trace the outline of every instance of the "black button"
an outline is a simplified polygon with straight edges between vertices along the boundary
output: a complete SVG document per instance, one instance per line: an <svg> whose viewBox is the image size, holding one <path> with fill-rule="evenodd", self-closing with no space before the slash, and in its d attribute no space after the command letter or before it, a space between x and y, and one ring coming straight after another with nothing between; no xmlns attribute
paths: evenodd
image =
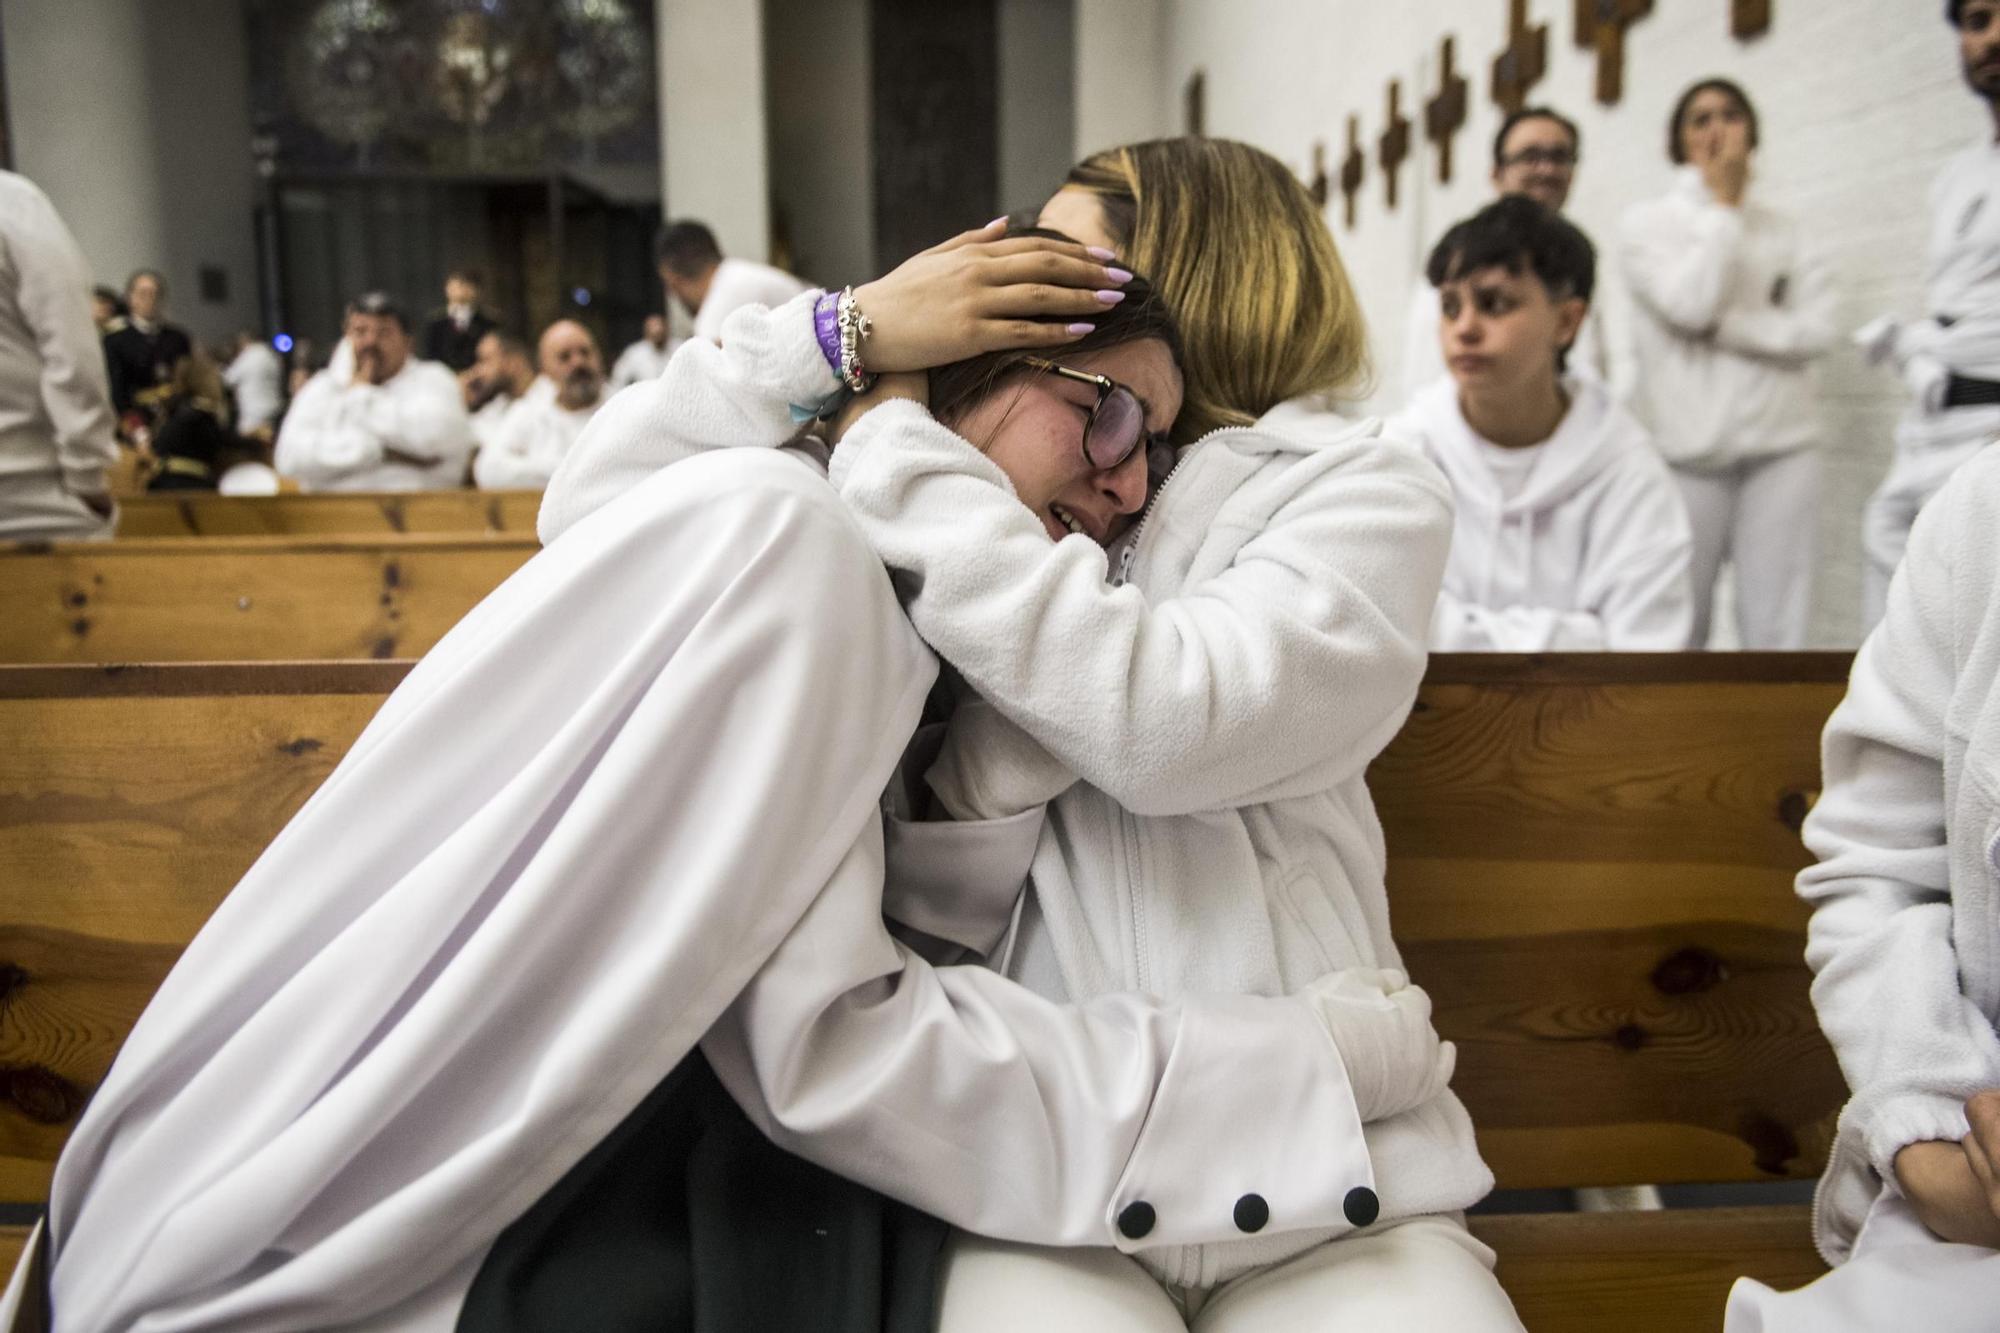
<svg viewBox="0 0 2000 1333"><path fill-rule="evenodd" d="M1148 1203L1141 1201L1127 1205L1118 1216L1117 1224L1122 1236L1135 1241L1145 1237L1153 1230L1156 1220L1155 1208Z"/></svg>
<svg viewBox="0 0 2000 1333"><path fill-rule="evenodd" d="M1355 1187L1346 1194L1343 1203L1343 1212L1348 1221L1355 1227L1365 1227L1373 1223L1379 1215L1379 1200L1375 1192L1367 1187Z"/></svg>
<svg viewBox="0 0 2000 1333"><path fill-rule="evenodd" d="M1236 1202L1233 1215L1235 1224L1240 1231L1247 1233L1257 1233L1269 1222L1270 1211L1267 1202L1257 1193L1247 1193Z"/></svg>

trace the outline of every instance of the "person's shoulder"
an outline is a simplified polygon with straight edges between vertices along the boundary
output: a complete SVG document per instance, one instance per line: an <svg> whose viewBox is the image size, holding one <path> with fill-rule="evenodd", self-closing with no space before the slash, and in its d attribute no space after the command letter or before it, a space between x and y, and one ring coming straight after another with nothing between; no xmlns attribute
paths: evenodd
<svg viewBox="0 0 2000 1333"><path fill-rule="evenodd" d="M442 362L422 358L412 355L394 378L398 381L409 383L425 392L448 393L462 404L463 396L456 374Z"/></svg>

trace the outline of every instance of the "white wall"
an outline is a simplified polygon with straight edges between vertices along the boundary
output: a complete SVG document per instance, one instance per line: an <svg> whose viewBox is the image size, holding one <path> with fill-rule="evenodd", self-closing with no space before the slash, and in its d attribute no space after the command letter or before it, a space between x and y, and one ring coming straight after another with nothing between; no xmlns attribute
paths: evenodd
<svg viewBox="0 0 2000 1333"><path fill-rule="evenodd" d="M244 22L239 0L91 0L86 8L70 0L7 0L0 8L4 28L8 112L17 169L45 189L79 241L98 281L118 288L136 267L158 267L169 280L171 316L205 341L256 325L256 269ZM197 273L203 265L223 268L229 289L226 301L206 304L199 297Z"/></svg>
<svg viewBox="0 0 2000 1333"><path fill-rule="evenodd" d="M999 0L996 12L999 48L997 53L999 141L998 187L1000 207L1010 210L1037 206L1059 187L1070 166L1075 130L1075 9L1088 7L1093 0Z"/></svg>
<svg viewBox="0 0 2000 1333"><path fill-rule="evenodd" d="M1166 6L1163 0L1077 0L1075 11L1074 68L1076 102L1073 158L1080 159L1102 149L1180 131L1178 117L1167 113L1169 87L1178 88L1166 63ZM1234 10L1233 0L1218 0L1217 28L1227 28L1220 14L1225 3ZM1314 8L1313 0L1297 0L1299 9Z"/></svg>
<svg viewBox="0 0 2000 1333"><path fill-rule="evenodd" d="M1667 187L1664 121L1679 90L1699 76L1721 74L1740 80L1757 100L1764 128L1758 188L1811 223L1835 257L1842 285L1842 322L1852 328L1884 309L1918 313L1927 225L1923 201L1927 181L1948 155L1992 130L1983 108L1961 85L1954 38L1934 0L1821 0L1777 5L1772 31L1747 45L1729 37L1727 0L1672 0L1629 33L1623 102L1603 109L1593 99L1594 59L1575 45L1569 0L1530 0L1530 22L1550 24L1550 73L1530 94L1579 120L1585 145L1570 215L1606 249L1622 208ZM1428 248L1445 226L1487 201L1491 137L1501 117L1487 89L1491 58L1502 48L1508 6L1491 0L1327 4L1320 0L1165 0L1163 93L1174 96L1194 68L1206 69L1208 132L1255 142L1305 172L1314 139L1325 139L1337 179L1348 113L1358 111L1369 169L1357 230L1344 229L1337 183L1327 211L1370 318L1384 383L1393 384L1411 285ZM1860 507L1886 467L1900 394L1891 376L1865 368L1845 345L1821 366L1829 466L1814 640L1824 646L1852 645L1858 620ZM1454 145L1456 180L1447 188L1436 184L1432 151L1421 138L1421 104L1435 89L1439 37L1448 31L1457 35L1457 64L1472 83L1475 112ZM1386 211L1374 142L1384 127L1387 83L1403 79L1403 106L1423 151L1403 165L1398 212ZM1178 128L1165 96L1155 125Z"/></svg>
<svg viewBox="0 0 2000 1333"><path fill-rule="evenodd" d="M664 210L669 218L696 218L711 226L725 255L762 260L767 257L769 238L767 139L762 5L740 0L658 0L657 31Z"/></svg>
<svg viewBox="0 0 2000 1333"><path fill-rule="evenodd" d="M785 215L800 276L827 285L859 283L875 276L873 189L873 138L870 125L869 0L765 0L766 68L769 82L770 184L772 199Z"/></svg>

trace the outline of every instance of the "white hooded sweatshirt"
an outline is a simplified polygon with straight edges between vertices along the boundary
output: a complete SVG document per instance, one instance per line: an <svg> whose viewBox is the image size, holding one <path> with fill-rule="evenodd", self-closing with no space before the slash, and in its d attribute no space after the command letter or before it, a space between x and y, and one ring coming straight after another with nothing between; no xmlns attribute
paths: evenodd
<svg viewBox="0 0 2000 1333"><path fill-rule="evenodd" d="M1595 381L1578 377L1564 381L1571 405L1554 435L1527 450L1504 450L1477 435L1463 417L1456 384L1447 378L1428 387L1390 424L1389 433L1418 442L1449 479L1457 500L1453 542L1431 628L1434 652L1679 651L1687 645L1693 615L1688 576L1691 536L1683 501L1643 428ZM1526 472L1515 489L1502 480L1510 466Z"/></svg>

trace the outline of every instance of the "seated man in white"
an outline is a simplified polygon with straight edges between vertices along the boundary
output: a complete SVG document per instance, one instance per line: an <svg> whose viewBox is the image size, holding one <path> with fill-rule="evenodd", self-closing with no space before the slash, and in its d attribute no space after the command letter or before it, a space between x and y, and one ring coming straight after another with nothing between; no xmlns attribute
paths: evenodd
<svg viewBox="0 0 2000 1333"><path fill-rule="evenodd" d="M514 335L496 330L486 333L477 344L474 364L458 376L470 420L476 450L494 446L509 409L533 391L553 391L536 373L533 357L525 343Z"/></svg>
<svg viewBox="0 0 2000 1333"><path fill-rule="evenodd" d="M805 283L783 270L755 261L724 257L711 230L699 221L680 220L663 227L656 241L656 261L663 284L693 319L693 337L719 343L722 326L729 315L746 306L777 307L808 289Z"/></svg>
<svg viewBox="0 0 2000 1333"><path fill-rule="evenodd" d="M559 320L544 331L538 346L539 384L549 386L550 392L527 394L509 410L493 443L481 449L473 465L474 480L481 489L544 489L558 465L607 396L600 352L593 335L577 321Z"/></svg>
<svg viewBox="0 0 2000 1333"><path fill-rule="evenodd" d="M380 292L363 295L349 306L343 330L352 359L337 362L313 377L296 396L278 435L275 462L279 474L296 479L305 491L397 491L451 488L461 484L473 437L457 379L444 365L415 358L406 314L390 297Z"/></svg>
<svg viewBox="0 0 2000 1333"><path fill-rule="evenodd" d="M589 330L573 320L559 320L544 331L537 348L538 375L529 389L510 405L490 441L483 442L473 464L474 482L483 489L543 489L579 434L608 396L599 346Z"/></svg>
<svg viewBox="0 0 2000 1333"><path fill-rule="evenodd" d="M1450 375L1420 392L1388 431L1420 444L1450 480L1457 500L1453 542L1431 631L1434 651L1678 651L1686 646L1692 614L1689 584L1690 528L1679 493L1641 426L1612 400L1600 379L1564 374L1566 354L1588 310L1595 268L1592 245L1578 229L1529 198L1509 195L1451 229L1430 257L1427 271L1442 300L1438 334Z"/></svg>
<svg viewBox="0 0 2000 1333"><path fill-rule="evenodd" d="M613 393L632 384L658 378L679 342L669 340L666 321L664 315L648 315L644 320L641 339L629 345L617 358L610 377L610 388Z"/></svg>
<svg viewBox="0 0 2000 1333"><path fill-rule="evenodd" d="M1739 1281L1727 1306L1726 1333L1846 1333L1905 1328L1932 1333L1983 1333L2000 1325L2000 897L2000 551L2000 448L1990 446L1962 466L1917 518L1907 552L1888 589L1886 615L1855 657L1848 692L1823 735L1823 794L1804 825L1804 840L1820 861L1800 874L1796 890L1813 908L1807 943L1814 1007L1851 1090L1814 1206L1813 1238L1833 1273L1785 1295L1748 1279Z"/></svg>

